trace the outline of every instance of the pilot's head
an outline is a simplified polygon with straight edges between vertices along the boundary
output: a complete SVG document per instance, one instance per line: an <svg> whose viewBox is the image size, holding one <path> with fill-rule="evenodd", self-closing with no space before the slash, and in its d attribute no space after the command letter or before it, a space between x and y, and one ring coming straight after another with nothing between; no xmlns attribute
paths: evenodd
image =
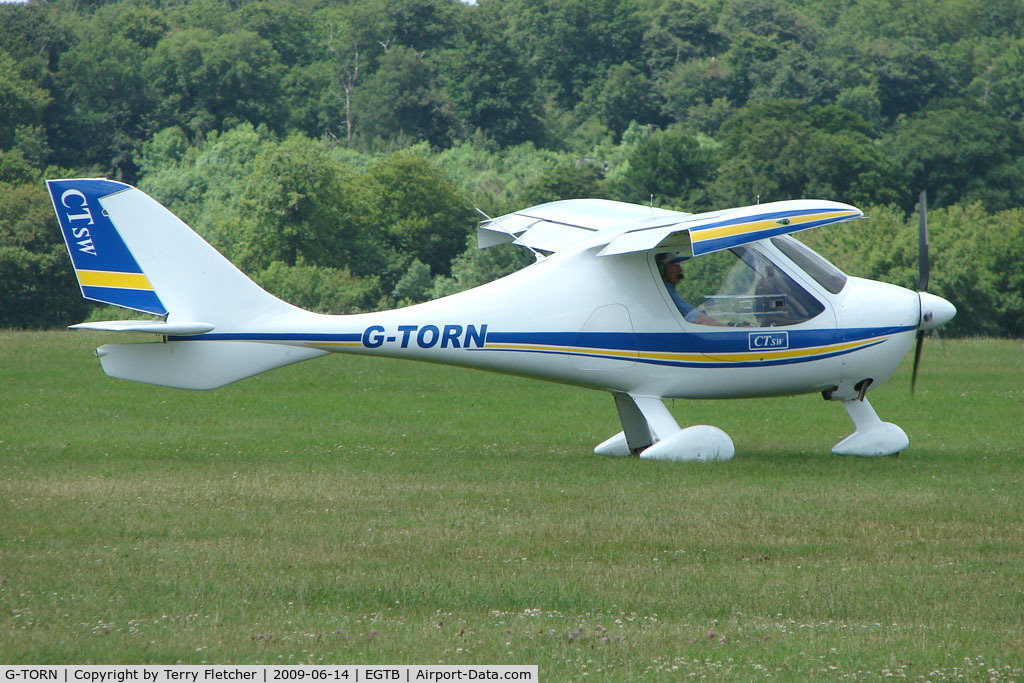
<svg viewBox="0 0 1024 683"><path fill-rule="evenodd" d="M686 258L674 252L661 252L654 257L660 274L663 280L668 283L674 285L678 284L684 277L681 264Z"/></svg>

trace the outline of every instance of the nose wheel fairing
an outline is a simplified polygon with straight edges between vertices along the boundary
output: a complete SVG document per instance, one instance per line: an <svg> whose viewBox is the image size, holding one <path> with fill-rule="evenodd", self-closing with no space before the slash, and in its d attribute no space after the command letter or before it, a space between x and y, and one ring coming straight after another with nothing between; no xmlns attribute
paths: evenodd
<svg viewBox="0 0 1024 683"><path fill-rule="evenodd" d="M906 434L899 426L881 420L867 398L843 401L842 403L855 426L855 432L834 446L832 452L837 455L849 455L866 457L892 455L901 452L909 445L909 439Z"/></svg>

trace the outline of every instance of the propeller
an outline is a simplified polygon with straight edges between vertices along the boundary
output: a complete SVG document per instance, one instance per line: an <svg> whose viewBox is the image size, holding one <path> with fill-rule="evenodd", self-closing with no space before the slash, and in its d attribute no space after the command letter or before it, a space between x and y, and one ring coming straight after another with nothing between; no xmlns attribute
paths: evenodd
<svg viewBox="0 0 1024 683"><path fill-rule="evenodd" d="M947 300L926 292L929 284L930 270L927 225L927 199L925 190L920 192L919 199L919 269L918 292L920 311L911 384L911 395L914 395L924 340L926 331L935 329L954 317L956 313L956 307Z"/></svg>
<svg viewBox="0 0 1024 683"><path fill-rule="evenodd" d="M929 283L930 269L928 249L927 226L927 202L926 191L922 190L919 195L919 243L918 256L919 273L918 288L919 294L926 291ZM911 395L914 395L924 340L925 331L922 327L917 332L911 386ZM922 319L924 315L924 306L922 300L921 305Z"/></svg>
<svg viewBox="0 0 1024 683"><path fill-rule="evenodd" d="M927 291L930 271L927 228L927 203L926 190L921 190L919 197L919 278L918 291Z"/></svg>
<svg viewBox="0 0 1024 683"><path fill-rule="evenodd" d="M926 291L929 283L930 269L928 249L927 224L927 204L926 191L922 190L919 195L919 255L919 274L918 289L919 293ZM913 368L912 373L911 392L912 398L914 394L925 334L923 327L917 331ZM922 319L924 315L924 306L922 300L921 305Z"/></svg>

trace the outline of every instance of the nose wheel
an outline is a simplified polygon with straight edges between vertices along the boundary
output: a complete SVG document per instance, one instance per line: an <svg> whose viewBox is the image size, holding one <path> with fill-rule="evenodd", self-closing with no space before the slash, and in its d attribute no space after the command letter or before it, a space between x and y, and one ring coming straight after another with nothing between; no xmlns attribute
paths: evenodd
<svg viewBox="0 0 1024 683"><path fill-rule="evenodd" d="M866 457L892 455L904 450L909 444L909 439L904 431L897 425L882 421L866 398L857 398L841 402L855 425L855 432L834 446L832 452L837 455L849 455Z"/></svg>

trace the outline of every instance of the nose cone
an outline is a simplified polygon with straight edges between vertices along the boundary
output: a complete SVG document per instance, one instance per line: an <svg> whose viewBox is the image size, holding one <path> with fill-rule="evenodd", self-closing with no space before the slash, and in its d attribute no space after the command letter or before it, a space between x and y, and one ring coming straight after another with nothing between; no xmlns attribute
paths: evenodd
<svg viewBox="0 0 1024 683"><path fill-rule="evenodd" d="M928 330L933 329L944 324L953 318L956 314L956 307L948 301L941 297L930 294L926 292L919 292L921 308L921 316L919 325L919 329L924 330Z"/></svg>

